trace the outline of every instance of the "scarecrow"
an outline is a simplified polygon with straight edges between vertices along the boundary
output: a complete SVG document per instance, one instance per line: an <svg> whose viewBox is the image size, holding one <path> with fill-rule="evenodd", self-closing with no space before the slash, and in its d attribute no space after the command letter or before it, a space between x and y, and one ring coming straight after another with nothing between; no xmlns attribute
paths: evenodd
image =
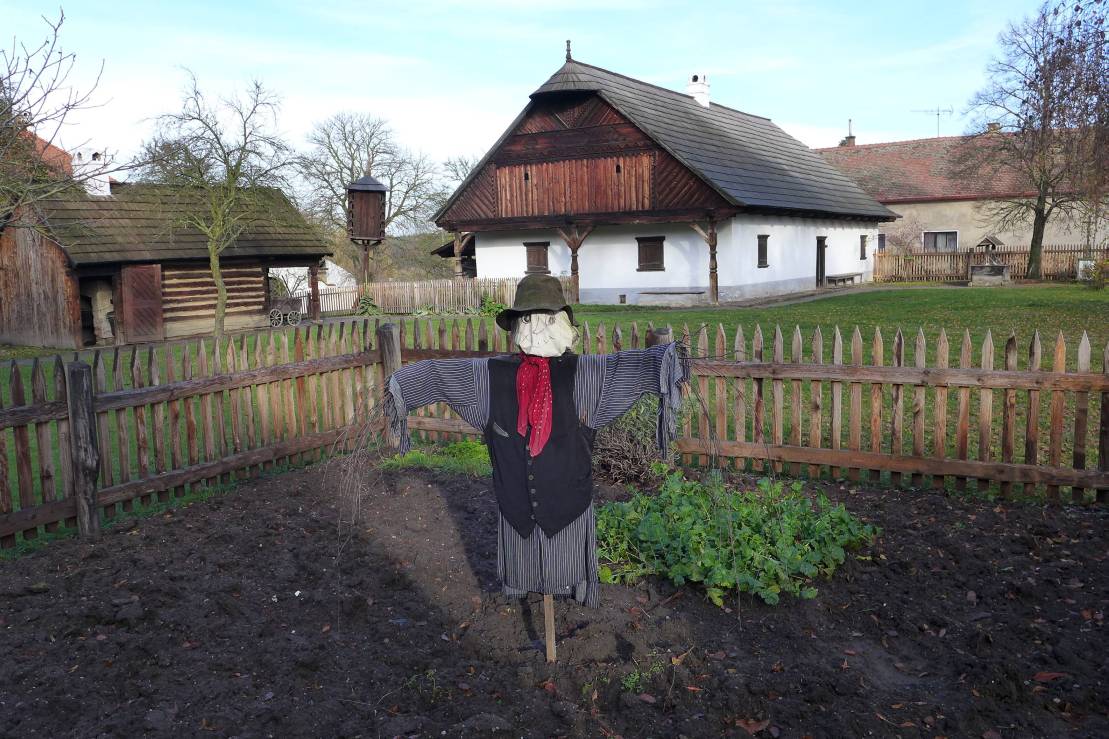
<svg viewBox="0 0 1109 739"><path fill-rule="evenodd" d="M681 387L690 375L683 345L674 343L604 355L576 355L570 351L577 335L571 307L566 304L560 282L552 276L531 274L519 282L513 306L496 316L497 325L509 332L519 354L477 359L424 360L399 368L388 380L385 411L402 453L411 447L406 416L415 408L438 402L447 403L460 417L484 435L493 468L493 483L499 509L497 532L497 569L506 596L523 598L530 592L543 593L548 633L548 659L553 659L551 596L571 597L589 607L598 605L598 575L594 517L591 455L595 431L619 418L645 393L660 396L656 440L662 454L675 433L675 413L681 405Z"/></svg>

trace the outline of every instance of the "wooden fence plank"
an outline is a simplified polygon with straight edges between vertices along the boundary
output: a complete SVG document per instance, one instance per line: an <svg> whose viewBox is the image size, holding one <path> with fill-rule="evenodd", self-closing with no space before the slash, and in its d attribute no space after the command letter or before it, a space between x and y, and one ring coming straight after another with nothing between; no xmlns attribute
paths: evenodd
<svg viewBox="0 0 1109 739"><path fill-rule="evenodd" d="M226 425L224 394L222 389L214 388L212 395L213 418L215 431L215 437L213 442L217 456L225 456L230 454L230 447ZM211 376L215 377L224 374L224 358L219 339L213 339L211 357ZM229 475L222 479L229 484L233 478Z"/></svg>
<svg viewBox="0 0 1109 739"><path fill-rule="evenodd" d="M870 386L871 398L870 423L870 447L872 452L877 453L881 452L882 432L882 414L884 402L884 383L872 381ZM884 365L884 342L880 327L875 326L871 349L871 362L873 366L880 367ZM869 476L871 481L875 483L881 482L881 469L872 469Z"/></svg>
<svg viewBox="0 0 1109 739"><path fill-rule="evenodd" d="M212 397L211 393L204 393L199 396L201 419L200 428L203 439L204 457L205 462L214 462L217 458L215 443L215 436ZM207 378L211 376L211 369L208 355L207 342L202 339L198 343L197 371L201 377ZM219 482L218 477L207 480L206 484L210 486Z"/></svg>
<svg viewBox="0 0 1109 739"><path fill-rule="evenodd" d="M229 440L231 445L230 454L240 454L244 449L244 440L243 418L245 414L240 401L242 393L238 390L230 390L229 395L229 409L231 417L230 434ZM235 338L231 338L228 342L226 352L225 368L227 372L233 374L239 371L239 365ZM241 479L248 474L240 469L235 476Z"/></svg>
<svg viewBox="0 0 1109 739"><path fill-rule="evenodd" d="M168 418L168 429L171 469L180 469L186 465L186 453L182 446L181 426L182 422L182 401L174 399L167 402ZM175 351L173 347L167 347L165 372L166 384L171 385L175 384L177 380L177 375ZM184 494L184 488L180 487L170 491L171 497L179 496ZM105 437L101 437L101 443L103 447Z"/></svg>
<svg viewBox="0 0 1109 739"><path fill-rule="evenodd" d="M795 446L800 446L802 442L802 383L800 379L796 379L791 382L791 426L790 435L791 443ZM800 364L803 360L802 336L799 325L795 325L795 329L792 336L791 345L791 361L795 364ZM792 474L799 477L803 472L800 464L795 463L792 467Z"/></svg>
<svg viewBox="0 0 1109 739"><path fill-rule="evenodd" d="M58 496L55 487L55 468L52 442L49 423L36 423L35 427L36 447L38 459L38 476L40 492L40 500L45 503L56 500ZM39 359L35 358L32 364L31 378L32 390L31 395L32 403L37 404L44 403L48 401L44 371ZM56 530L57 526L55 522L45 527L47 532Z"/></svg>
<svg viewBox="0 0 1109 739"><path fill-rule="evenodd" d="M1003 399L1001 449L1001 458L1003 462L1010 463L1014 461L1016 404L1016 389L1004 390ZM1011 333L1006 341L1004 363L1007 371L1014 371L1018 370L1017 351L1017 341L1015 333ZM1002 482L1000 488L1001 496L1008 498L1012 498L1012 484L1008 482Z"/></svg>
<svg viewBox="0 0 1109 739"><path fill-rule="evenodd" d="M1033 465L1037 464L1039 456L1040 414L1040 391L1036 389L1028 389L1027 396L1026 431L1024 463ZM1042 359L1042 349L1039 332L1036 330L1030 343L1027 369L1031 372L1041 371ZM1026 487L1023 492L1028 494L1032 491Z"/></svg>
<svg viewBox="0 0 1109 739"><path fill-rule="evenodd" d="M244 450L254 449L256 445L255 439L257 431L255 421L255 406L253 386L238 387L240 408L243 414L243 433ZM251 345L243 335L239 345L239 354L236 364L244 370L250 369L251 365L249 356ZM247 470L246 474L250 474L251 470ZM181 468L180 464L177 468Z"/></svg>
<svg viewBox="0 0 1109 739"><path fill-rule="evenodd" d="M172 469L168 456L165 442L166 432L166 411L165 404L161 402L153 402L150 406L152 417L152 423L150 431L153 443L152 452L152 471L157 475ZM146 372L149 386L156 387L160 385L161 374L159 370L158 352L156 347L152 346L147 356L147 365ZM169 496L169 491L159 491L159 500L166 500Z"/></svg>
<svg viewBox="0 0 1109 739"><path fill-rule="evenodd" d="M13 433L19 504L21 509L29 509L35 506L34 485L32 470L32 452L28 424L14 427ZM21 406L29 404L25 393L21 368L12 360L9 365L9 387L12 405ZM37 538L37 527L31 527L22 532L24 540Z"/></svg>
<svg viewBox="0 0 1109 739"><path fill-rule="evenodd" d="M708 378L700 375L697 379L698 388L697 409L697 437L703 439L709 439L709 415L711 411ZM696 355L702 357L707 357L709 353L709 347L707 325L703 324L698 328L696 343ZM705 455L701 455L698 459L698 464L702 467L708 466L709 458Z"/></svg>
<svg viewBox="0 0 1109 739"><path fill-rule="evenodd" d="M970 387L960 387L958 395L956 438L956 455L959 460L968 460L968 454ZM969 330L964 330L963 338L960 350L960 368L970 368L972 360L972 350ZM959 475L956 479L956 489L963 492L966 488L966 478Z"/></svg>
<svg viewBox="0 0 1109 739"><path fill-rule="evenodd" d="M1080 391L1075 393L1074 429L1073 442L1073 466L1081 471L1086 465L1086 448L1088 429L1089 396L1087 392ZM1088 334L1084 330L1077 353L1076 372L1086 372L1090 371L1091 349ZM1072 487L1072 502L1079 503L1084 500L1086 491L1079 487Z"/></svg>
<svg viewBox="0 0 1109 739"><path fill-rule="evenodd" d="M862 385L858 382L851 382L849 386L849 422L848 441L849 449L853 451L860 451L862 444L861 426L862 422ZM863 363L862 336L857 324L853 331L851 339L851 364L855 367L861 367ZM859 481L861 471L857 468L849 468L848 475L850 480Z"/></svg>
<svg viewBox="0 0 1109 739"><path fill-rule="evenodd" d="M944 459L947 455L947 427L948 393L947 386L935 386L934 396L935 400L933 424L933 456L938 459ZM937 342L935 365L940 369L947 369L949 362L949 342L945 331L942 327ZM944 475L933 475L932 480L933 488L943 490L947 484Z"/></svg>
<svg viewBox="0 0 1109 739"><path fill-rule="evenodd" d="M1050 406L1050 420L1048 464L1053 467L1059 466L1061 460L1065 404L1065 393L1056 390L1052 392ZM1066 372L1066 345L1062 332L1058 332L1054 350L1054 359L1052 368L1054 372ZM1049 485L1046 490L1051 501L1059 501L1059 487L1055 485Z"/></svg>
<svg viewBox="0 0 1109 739"><path fill-rule="evenodd" d="M733 438L740 441L745 441L749 438L747 433L746 390L747 380L743 378L732 378L731 382L734 387L734 432ZM742 363L746 358L746 349L744 332L742 325L737 325L733 345L733 361ZM735 466L737 470L745 470L747 460L741 457L735 459ZM638 330L635 323L633 323L633 346L638 348Z"/></svg>
<svg viewBox="0 0 1109 739"><path fill-rule="evenodd" d="M291 378L279 383L283 397L284 423L285 431L284 438L289 439L297 438L299 432L297 419L298 411L294 398L295 390L295 381ZM282 364L289 364L292 360L292 353L290 343L291 338L288 331L279 332L281 359ZM347 381L343 383L343 401L346 402L346 396L351 388L352 382L346 377ZM292 464L299 464L304 460L298 455L288 460Z"/></svg>
<svg viewBox="0 0 1109 739"><path fill-rule="evenodd" d="M62 499L69 500L73 499L75 481L73 471L70 426L67 413L66 418L55 421L55 440L59 451L60 475ZM54 397L55 401L66 402L68 408L65 370L63 361L60 355L55 355L53 365ZM4 476L0 473L0 493L6 491ZM76 527L76 519L74 518L66 522L67 526ZM0 457L5 456L0 442ZM94 391L96 386L94 371L93 384ZM100 443L102 447L105 442L101 439ZM99 467L104 468L103 462ZM0 432L0 439L4 434ZM98 356L98 352L93 355Z"/></svg>
<svg viewBox="0 0 1109 739"><path fill-rule="evenodd" d="M105 392L109 389L106 376L104 354L98 350L93 354L92 368L94 379L94 386L97 392ZM105 487L114 485L115 471L111 454L102 454L100 461L100 484ZM104 411L97 413L97 420L98 438L103 449L108 449L112 448L109 430L109 412ZM111 411L111 424L114 428L114 421L115 411ZM62 361L58 356L54 372L58 372L57 363ZM62 370L64 379L64 363L62 363Z"/></svg>
<svg viewBox="0 0 1109 739"><path fill-rule="evenodd" d="M823 383L819 380L811 380L810 385L810 404L809 447L822 448L823 422L822 414L823 404ZM824 360L822 330L818 325L814 331L811 345L810 360L813 365L822 365ZM821 467L817 465L810 465L808 469L809 477L816 479L821 475Z"/></svg>
<svg viewBox="0 0 1109 739"><path fill-rule="evenodd" d="M985 462L991 459L993 394L993 389L983 388L979 392L979 430L978 459ZM980 357L981 368L985 371L993 370L994 363L994 347L991 332L988 328L983 342ZM983 492L989 487L990 479L978 479L978 492Z"/></svg>
<svg viewBox="0 0 1109 739"><path fill-rule="evenodd" d="M151 421L149 413L149 406L144 404L133 408L133 412L138 466L138 475L140 479L151 476L150 451L150 433ZM132 347L129 371L133 388L140 389L146 386L139 347ZM138 501L144 505L151 502L147 499Z"/></svg>
<svg viewBox="0 0 1109 739"><path fill-rule="evenodd" d="M772 399L773 403L772 416L772 443L779 446L784 440L783 430L784 422L784 395L783 380L775 378L772 382ZM773 341L773 361L777 364L784 363L784 345L783 336L779 325L776 324ZM780 474L783 466L779 463L774 463L773 467L775 474Z"/></svg>
<svg viewBox="0 0 1109 739"><path fill-rule="evenodd" d="M898 455L903 455L904 388L902 384L896 382L891 389L892 406L891 415L891 454ZM892 367L904 367L904 339L902 331L899 327L894 338ZM890 476L891 484L898 487L902 484L901 472L895 471Z"/></svg>
<svg viewBox="0 0 1109 739"><path fill-rule="evenodd" d="M830 445L833 450L840 450L842 446L842 382L834 381L831 385L831 414ZM842 335L837 324L834 329L832 363L837 366L843 364L843 346ZM841 466L828 471L835 477L840 478L846 477L846 468Z"/></svg>
<svg viewBox="0 0 1109 739"><path fill-rule="evenodd" d="M727 383L726 379L717 377L714 382L715 420L715 440L728 440L728 422ZM714 355L721 358L725 357L728 349L725 329L722 324L718 323L715 340ZM614 328L614 350L616 349L615 344L616 333ZM719 462L715 458L714 464Z"/></svg>
<svg viewBox="0 0 1109 739"><path fill-rule="evenodd" d="M753 380L753 440L759 450L766 443L765 434L764 407L764 380L760 377ZM764 342L761 325L756 324L752 339L752 359L757 362L762 362L764 357ZM769 470L769 461L764 454L758 453L752 457L760 461L759 469L763 471Z"/></svg>
<svg viewBox="0 0 1109 739"><path fill-rule="evenodd" d="M6 428L0 428L0 520L7 519L12 515L13 503L13 489L14 485L9 464L8 449L8 437L9 433ZM6 534L0 534L0 549L13 548L16 544L14 531ZM0 412L4 409L6 405L2 387L0 387Z"/></svg>
<svg viewBox="0 0 1109 739"><path fill-rule="evenodd" d="M259 383L256 387L256 404L258 424L258 448L266 448L275 442L270 421L270 408L269 387L267 383ZM267 366L266 358L267 354L268 335L264 333L259 333L256 338L254 350L254 367L259 370ZM263 470L272 469L272 460L265 460Z"/></svg>
<svg viewBox="0 0 1109 739"><path fill-rule="evenodd" d="M926 390L923 384L914 385L912 409L913 421L913 452L915 456L925 457L925 398ZM924 369L927 362L926 340L922 328L918 328L914 349L914 364L919 369ZM918 488L923 487L923 479L921 473L916 473L911 477L913 487Z"/></svg>

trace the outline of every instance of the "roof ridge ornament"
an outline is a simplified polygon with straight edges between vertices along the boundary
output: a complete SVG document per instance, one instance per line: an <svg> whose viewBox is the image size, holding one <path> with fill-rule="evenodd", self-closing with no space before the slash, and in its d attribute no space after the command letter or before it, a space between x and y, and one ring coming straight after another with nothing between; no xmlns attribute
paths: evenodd
<svg viewBox="0 0 1109 739"><path fill-rule="evenodd" d="M565 61L569 62L572 61L571 50L571 40L567 39L566 44Z"/></svg>

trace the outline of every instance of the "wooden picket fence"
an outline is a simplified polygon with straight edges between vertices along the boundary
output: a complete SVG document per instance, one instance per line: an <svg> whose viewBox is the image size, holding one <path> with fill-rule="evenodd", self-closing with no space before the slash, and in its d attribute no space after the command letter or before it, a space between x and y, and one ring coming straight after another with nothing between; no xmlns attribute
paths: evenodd
<svg viewBox="0 0 1109 739"><path fill-rule="evenodd" d="M1011 335L998 352L989 333L977 348L964 331L955 357L944 332L930 348L922 332L885 338L877 328L865 342L857 327L847 338L836 327L830 334L752 330L698 327L670 333L690 344L694 376L678 450L685 463L797 475L845 477L853 481L997 491L1003 496L1044 493L1049 500L1109 502L1109 344L1101 351L1099 372L1087 336L1070 348L1061 336L1043 347L1038 333L1022 345ZM382 320L352 320L237 336L102 350L80 356L86 361L12 361L0 371L0 547L9 547L79 518L83 504L110 516L191 490L250 477L278 466L315 461L337 447L345 451L347 430L373 412L387 367L420 359L487 356L509 351L507 335L487 320L399 320L395 348L376 339ZM653 326L582 326L578 352L601 353L645 347ZM419 409L410 420L412 430L434 440L474 433L443 405Z"/></svg>
<svg viewBox="0 0 1109 739"><path fill-rule="evenodd" d="M875 254L874 280L878 282L929 281L967 281L970 277L971 265L998 264L1010 266L1010 275L1015 279L1023 278L1027 273L1029 249L1003 248L997 251L951 252L939 252L898 254L883 252ZM1042 257L1043 280L1075 280L1077 276L1078 262L1090 254L1083 245L1062 245L1058 246L1045 246ZM1109 248L1093 249L1092 256L1097 259L1109 259Z"/></svg>
<svg viewBox="0 0 1109 739"><path fill-rule="evenodd" d="M433 280L396 282L376 282L354 287L325 289L320 291L321 310L324 315L350 315L356 312L360 298L367 294L381 313L393 315L406 315L426 310L431 312L460 314L480 308L483 296L487 296L494 301L509 305L513 302L519 278L455 278ZM307 312L309 293L302 292L293 296L302 300L303 310ZM569 296L572 277L561 277L561 281Z"/></svg>

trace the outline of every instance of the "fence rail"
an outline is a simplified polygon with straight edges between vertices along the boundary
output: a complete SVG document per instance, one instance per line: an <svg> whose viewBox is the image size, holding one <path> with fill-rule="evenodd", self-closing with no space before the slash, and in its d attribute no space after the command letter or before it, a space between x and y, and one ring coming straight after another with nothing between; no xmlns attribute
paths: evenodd
<svg viewBox="0 0 1109 739"><path fill-rule="evenodd" d="M360 298L364 295L368 296L380 311L387 314L404 315L426 310L438 313L460 313L479 308L484 296L502 304L512 304L519 278L456 278L434 280L399 282L376 282L354 287L325 289L320 291L321 310L324 315L350 315L356 312ZM292 297L301 299L303 312L307 312L309 293L301 292ZM559 278L568 295L572 277Z"/></svg>
<svg viewBox="0 0 1109 739"><path fill-rule="evenodd" d="M879 253L875 255L874 280L880 282L917 281L967 281L970 277L970 267L974 265L995 264L1009 266L1011 277L1022 278L1027 274L1029 251L1002 248L997 251L911 253L907 254ZM1091 253L1095 259L1109 259L1109 248L1095 249L1090 253L1084 246L1045 246L1041 261L1043 279L1054 280L1073 280L1077 278L1078 262Z"/></svg>
<svg viewBox="0 0 1109 739"><path fill-rule="evenodd" d="M694 377L678 449L685 464L705 464L713 457L736 469L838 477L897 485L1044 494L1047 499L1109 503L1109 344L1097 353L1086 336L1069 347L1061 335L1044 346L1038 334L1020 341L1011 335L997 348L989 332L976 346L967 331L952 344L943 332L930 344L922 333L886 337L877 329L864 341L862 332L765 333L721 326L676 332L692 348ZM9 547L76 519L86 487L94 494L95 509L111 515L199 487L250 477L274 466L320 459L378 400L383 381L383 348L373 339L380 320L352 320L224 338L120 348L92 353L90 363L64 363L61 357L0 367L0 547ZM508 336L484 320L399 320L399 352L404 363L430 358L487 356L508 350ZM651 327L583 325L578 349L585 354L645 347ZM409 427L432 441L472 432L443 405L416 410ZM89 389L74 397L68 377L74 368L87 368ZM99 448L99 460L86 475L89 442ZM91 430L74 415L86 400Z"/></svg>

